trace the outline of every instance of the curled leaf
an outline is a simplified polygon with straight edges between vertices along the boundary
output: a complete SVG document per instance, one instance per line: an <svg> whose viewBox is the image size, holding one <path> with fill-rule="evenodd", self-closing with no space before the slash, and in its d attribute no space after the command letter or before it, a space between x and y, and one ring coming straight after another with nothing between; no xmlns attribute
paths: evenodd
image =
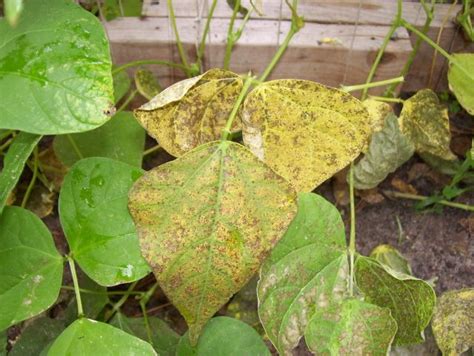
<svg viewBox="0 0 474 356"><path fill-rule="evenodd" d="M167 152L178 157L201 144L218 139L243 85L241 77L229 71L217 69L212 69L202 75L179 82L167 88L144 105L135 111L135 115L140 123L148 132L150 136L154 137ZM234 128L239 124L235 120Z"/></svg>
<svg viewBox="0 0 474 356"><path fill-rule="evenodd" d="M474 115L474 53L459 53L451 55L453 59L450 63L449 67L448 76L449 86L459 102L469 114Z"/></svg>
<svg viewBox="0 0 474 356"><path fill-rule="evenodd" d="M242 288L258 269L265 258L284 233L296 212L295 193L289 184L259 160L243 146L229 141L202 145L178 159L160 166L148 172L134 184L129 196L129 208L137 227L142 254L151 266L161 287L186 320L190 328L190 340L195 343L203 326L230 297Z"/></svg>
<svg viewBox="0 0 474 356"><path fill-rule="evenodd" d="M456 159L456 157L451 151L449 146L451 137L449 126L449 118L447 109L441 105L437 96L431 89L424 89L417 92L415 95L404 101L403 108L400 114L400 129L415 146L416 151L422 153L426 152L437 156L443 159L450 160Z"/></svg>
<svg viewBox="0 0 474 356"><path fill-rule="evenodd" d="M407 275L413 275L410 265L405 257L396 249L390 245L386 244L382 244L373 249L370 255L370 257L376 260L382 264L390 268L395 271L403 273Z"/></svg>
<svg viewBox="0 0 474 356"><path fill-rule="evenodd" d="M298 80L276 80L261 84L250 93L245 101L242 114L243 140L253 153L290 182L298 192L309 192L343 168L358 156L366 145L371 132L369 115L360 101L345 92L310 81Z"/></svg>
<svg viewBox="0 0 474 356"><path fill-rule="evenodd" d="M149 100L150 100L157 95L162 91L161 87L154 75L151 71L146 69L140 68L135 73L135 84L139 93L144 97Z"/></svg>

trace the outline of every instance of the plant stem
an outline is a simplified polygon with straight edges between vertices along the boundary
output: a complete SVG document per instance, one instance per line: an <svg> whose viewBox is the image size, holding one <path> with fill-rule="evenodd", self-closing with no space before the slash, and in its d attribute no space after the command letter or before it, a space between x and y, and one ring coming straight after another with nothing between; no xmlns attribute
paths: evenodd
<svg viewBox="0 0 474 356"><path fill-rule="evenodd" d="M82 318L84 315L81 296L80 291L75 265L73 258L71 256L67 255L66 257L69 264L70 269L73 282L76 299L78 312L78 318Z"/></svg>
<svg viewBox="0 0 474 356"><path fill-rule="evenodd" d="M379 96L375 96L369 95L369 99L371 99L384 102L399 103L403 103L404 101L403 99L399 98L395 98Z"/></svg>
<svg viewBox="0 0 474 356"><path fill-rule="evenodd" d="M231 112L224 128L222 131L221 141L226 141L231 133L231 130L232 124L238 112L238 110L247 92L251 85L254 78L249 74L247 78L245 79L243 87L240 93L238 98L235 103Z"/></svg>
<svg viewBox="0 0 474 356"><path fill-rule="evenodd" d="M127 108L127 107L130 103L135 97L138 92L138 90L136 89L133 91L132 91L125 101L124 101L120 107L116 112L115 114L117 114L121 112L125 109Z"/></svg>
<svg viewBox="0 0 474 356"><path fill-rule="evenodd" d="M422 201L428 198L429 197L414 194L398 192L394 191L383 191L385 195L391 197L408 199ZM436 203L447 206L464 210L469 211L474 211L474 206L460 203L452 202L445 200L440 200L436 202Z"/></svg>
<svg viewBox="0 0 474 356"><path fill-rule="evenodd" d="M149 323L146 305L151 297L152 297L159 285L157 281L146 293L144 293L140 300L140 305L142 312L144 320L146 330L149 341L149 342L153 344L152 339L151 329Z"/></svg>
<svg viewBox="0 0 474 356"><path fill-rule="evenodd" d="M25 208L37 179L38 175L38 148L36 145L33 152L34 156L33 173L33 174L26 191L22 201L21 206L23 208Z"/></svg>
<svg viewBox="0 0 474 356"><path fill-rule="evenodd" d="M204 30L198 50L197 55L197 60L200 72L202 72L203 68L202 67L202 59L204 55L206 44L206 38L209 32L210 28L210 24L217 4L217 0L213 0L212 4L207 17L205 26Z"/></svg>
<svg viewBox="0 0 474 356"><path fill-rule="evenodd" d="M5 142L5 143L0 146L0 152L4 151L3 150L11 145L13 141L13 138L10 139Z"/></svg>
<svg viewBox="0 0 474 356"><path fill-rule="evenodd" d="M66 136L68 140L73 148L74 151L79 158L79 159L83 159L84 157L79 149L79 148L76 143L74 139L71 134L67 134Z"/></svg>
<svg viewBox="0 0 474 356"><path fill-rule="evenodd" d="M117 73L132 67L143 65L163 65L168 66L173 68L177 68L183 70L185 73L187 68L184 65L168 61L160 60L137 60L139 61L135 61L129 62L112 70L112 75L117 74Z"/></svg>
<svg viewBox="0 0 474 356"><path fill-rule="evenodd" d="M236 0L234 6L233 11L228 28L227 39L225 54L223 68L227 70L229 68L232 51L232 50L234 43L234 34L233 30L234 24L238 11L240 7L240 0Z"/></svg>
<svg viewBox="0 0 474 356"><path fill-rule="evenodd" d="M360 90L364 90L364 92L369 89L375 87L387 85L394 83L399 83L404 81L404 77L395 77L397 78L393 78L380 81L372 82L366 82L365 84L361 84L348 86L342 86L341 89L347 92L350 92ZM367 97L366 95L364 99Z"/></svg>
<svg viewBox="0 0 474 356"><path fill-rule="evenodd" d="M136 291L138 292L118 291L109 291L103 292L91 290L87 289L79 288L80 293L99 295L108 295L112 296L117 295L135 295L140 296L144 294L144 292ZM68 286L61 286L61 289L74 291L75 289L74 287Z"/></svg>
<svg viewBox="0 0 474 356"><path fill-rule="evenodd" d="M106 322L110 320L120 309L121 307L127 300L132 293L138 282L139 281L134 281L136 282L132 283L124 294L119 300L119 301L113 304L111 314L106 318Z"/></svg>
<svg viewBox="0 0 474 356"><path fill-rule="evenodd" d="M0 141L1 141L13 134L14 131L12 130L7 130L1 134L0 135Z"/></svg>
<svg viewBox="0 0 474 356"><path fill-rule="evenodd" d="M354 293L354 264L356 249L355 241L356 237L356 217L355 210L354 187L354 165L352 161L351 163L349 173L349 184L350 206L350 231L349 248L350 270L350 275L349 288L350 296L352 297Z"/></svg>
<svg viewBox="0 0 474 356"><path fill-rule="evenodd" d="M175 14L174 13L174 9L172 4L172 0L167 0L167 4L169 13L169 16L174 33L175 34L176 42L180 58L184 67L185 74L189 77L190 75L190 67L181 41L177 27Z"/></svg>
<svg viewBox="0 0 474 356"><path fill-rule="evenodd" d="M161 146L159 145L157 145L148 149L143 152L143 156L146 156L155 152L161 149Z"/></svg>

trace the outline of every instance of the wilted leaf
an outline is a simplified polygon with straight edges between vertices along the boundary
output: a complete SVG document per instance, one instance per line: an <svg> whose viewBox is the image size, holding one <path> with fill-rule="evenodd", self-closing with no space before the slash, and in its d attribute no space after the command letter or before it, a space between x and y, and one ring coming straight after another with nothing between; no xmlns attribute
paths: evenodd
<svg viewBox="0 0 474 356"><path fill-rule="evenodd" d="M115 103L118 103L125 95L129 90L131 85L131 81L129 76L127 72L125 70L121 70L113 75L113 81L114 93Z"/></svg>
<svg viewBox="0 0 474 356"><path fill-rule="evenodd" d="M142 175L141 169L116 161L104 158L89 158L77 162L70 170L64 181L59 200L59 209L61 224L64 230L72 255L85 273L100 285L109 286L135 281L143 277L149 272L149 268L141 255L135 227L127 208L128 192L133 183Z"/></svg>
<svg viewBox="0 0 474 356"><path fill-rule="evenodd" d="M386 118L391 114L393 115L393 111L391 106L387 103L379 101L372 99L367 99L361 102L366 109L369 114L370 122L371 127L373 132L381 131L385 125Z"/></svg>
<svg viewBox="0 0 474 356"><path fill-rule="evenodd" d="M389 308L398 325L398 330L394 342L395 345L403 345L423 342L423 331L430 322L436 300L436 296L431 286L425 281L397 272L386 267L375 260L367 257L359 256L356 261L355 270L355 276L358 287L365 296L365 301L383 307Z"/></svg>
<svg viewBox="0 0 474 356"><path fill-rule="evenodd" d="M48 356L65 355L157 355L152 346L144 341L110 325L85 318L82 318L77 320L66 329L55 341L48 352Z"/></svg>
<svg viewBox="0 0 474 356"><path fill-rule="evenodd" d="M24 3L23 5L23 0L4 0L4 10L5 16L10 25L14 27L17 23L22 11L23 11Z"/></svg>
<svg viewBox="0 0 474 356"><path fill-rule="evenodd" d="M190 343L188 333L184 334L181 338L176 353L177 356L188 356L192 355L205 356L213 356L217 355L234 356L248 355L263 356L269 356L271 355L260 335L250 326L238 320L227 317L217 317L210 320L205 327L199 339L198 343L194 348Z"/></svg>
<svg viewBox="0 0 474 356"><path fill-rule="evenodd" d="M0 91L2 95L2 105L0 105L0 127L19 130L39 134L56 134L86 131L98 127L108 120L113 107L113 88L109 45L102 25L97 18L74 2L65 0L50 0L46 1L30 1L26 5L16 27L12 29L5 19L0 22L0 37L2 41L0 48Z"/></svg>
<svg viewBox="0 0 474 356"><path fill-rule="evenodd" d="M459 53L457 54L451 54L454 60L450 62L448 74L449 87L465 110L472 115L474 115L474 53Z"/></svg>
<svg viewBox="0 0 474 356"><path fill-rule="evenodd" d="M288 353L297 345L311 316L310 310L317 303L326 298L338 298L330 295L334 292L338 294L344 294L347 274L347 258L345 254L346 247L344 225L337 209L323 198L315 194L309 193L300 193L298 197L298 212L283 237L266 260L261 270L258 286L259 316L267 334L270 339L280 353Z"/></svg>
<svg viewBox="0 0 474 356"><path fill-rule="evenodd" d="M191 340L196 342L202 327L229 298L243 287L258 269L263 260L282 236L296 212L295 194L290 185L240 145L229 141L207 143L176 160L160 166L146 173L134 185L130 193L129 207L138 231L142 254L151 266L161 287L189 324Z"/></svg>
<svg viewBox="0 0 474 356"><path fill-rule="evenodd" d="M53 146L57 157L67 166L71 166L81 159L88 157L106 157L129 164L134 166L141 167L145 140L145 132L141 126L135 120L131 112L120 112L104 125L94 130L81 133L55 136Z"/></svg>
<svg viewBox="0 0 474 356"><path fill-rule="evenodd" d="M26 208L31 211L35 213L39 218L44 218L52 213L55 205L56 199L56 193L39 184L38 184L33 187L29 200L27 201Z"/></svg>
<svg viewBox="0 0 474 356"><path fill-rule="evenodd" d="M410 265L405 257L396 249L390 245L386 244L382 244L373 249L369 257L373 258L382 264L390 268L395 271L403 273L407 275L412 275L412 271Z"/></svg>
<svg viewBox="0 0 474 356"><path fill-rule="evenodd" d="M243 140L253 153L295 186L298 192L309 192L347 165L358 156L366 144L371 133L369 115L360 101L343 91L312 82L300 80L276 80L261 84L248 95L242 112Z"/></svg>
<svg viewBox="0 0 474 356"><path fill-rule="evenodd" d="M401 133L398 125L398 121L395 115L391 114L386 117L383 129L373 134L368 151L364 157L354 166L354 186L358 189L370 189L375 187L385 179L389 173L393 172L410 158L414 152L414 146L407 137Z"/></svg>
<svg viewBox="0 0 474 356"><path fill-rule="evenodd" d="M325 308L318 309L311 319L305 332L305 339L309 349L314 353L318 355L328 354L335 355L386 355L397 331L397 323L392 317L388 308L383 308L355 299L349 299L339 303L333 303Z"/></svg>
<svg viewBox="0 0 474 356"><path fill-rule="evenodd" d="M43 171L50 184L49 188L55 191L55 192L59 192L68 169L64 164L62 164L56 156L52 145L44 150L38 155L39 159L39 164Z"/></svg>
<svg viewBox="0 0 474 356"><path fill-rule="evenodd" d="M167 152L178 157L201 144L218 139L243 85L241 77L229 71L217 69L212 69L200 76L184 80L168 87L150 101L135 111L136 118L148 132L150 136L154 137ZM234 126L240 125L236 119Z"/></svg>
<svg viewBox="0 0 474 356"><path fill-rule="evenodd" d="M26 162L31 153L41 138L41 136L20 132L15 138L3 160L3 167L0 173L0 214L1 214L10 194L18 182Z"/></svg>
<svg viewBox="0 0 474 356"><path fill-rule="evenodd" d="M449 147L451 136L449 126L449 118L447 109L440 104L437 96L431 89L424 89L419 91L412 97L404 101L403 108L401 112L399 121L401 131L415 146L416 151L422 153L430 153L444 159L449 160L457 159L451 151Z"/></svg>
<svg viewBox="0 0 474 356"><path fill-rule="evenodd" d="M36 315L48 308L56 301L61 285L63 269L63 259L57 252L50 232L41 220L28 210L13 206L5 208L0 218L0 330Z"/></svg>
<svg viewBox="0 0 474 356"><path fill-rule="evenodd" d="M432 323L433 332L435 336L437 344L442 351L444 355L459 355L468 350L469 348L474 347L474 289L464 289L445 292L438 301Z"/></svg>
<svg viewBox="0 0 474 356"><path fill-rule="evenodd" d="M149 100L150 100L157 95L163 90L154 75L150 70L140 68L135 73L135 84L139 93L144 97Z"/></svg>
<svg viewBox="0 0 474 356"><path fill-rule="evenodd" d="M144 318L129 318L119 312L115 316L109 323L120 329L143 340L150 342L157 353L161 356L174 356L176 353L176 349L180 336L174 331L163 321L156 317L148 317L148 321L151 333L151 340L148 340L148 337Z"/></svg>

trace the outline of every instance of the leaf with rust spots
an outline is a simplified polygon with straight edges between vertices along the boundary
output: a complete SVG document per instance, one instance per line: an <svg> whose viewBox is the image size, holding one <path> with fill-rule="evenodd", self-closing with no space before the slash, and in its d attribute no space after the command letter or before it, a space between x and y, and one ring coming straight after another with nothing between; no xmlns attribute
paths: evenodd
<svg viewBox="0 0 474 356"><path fill-rule="evenodd" d="M433 332L437 343L444 355L459 355L468 350L469 348L474 347L474 288L455 290L444 293L438 301L432 323Z"/></svg>
<svg viewBox="0 0 474 356"><path fill-rule="evenodd" d="M405 101L399 118L400 128L402 132L415 146L416 151L422 153L428 153L447 160L453 160L457 158L451 151L449 147L451 136L449 126L449 118L447 109L441 105L437 96L431 89L424 89L417 92L416 94Z"/></svg>
<svg viewBox="0 0 474 356"><path fill-rule="evenodd" d="M245 101L242 112L243 140L252 152L295 186L298 192L309 192L347 165L358 156L366 145L371 133L369 114L360 101L349 94L340 90L324 86L315 82L300 80L276 80L261 84L249 94Z"/></svg>
<svg viewBox="0 0 474 356"><path fill-rule="evenodd" d="M436 296L434 290L427 282L405 274L395 271L371 258L360 256L356 259L355 270L355 276L357 285L360 290L365 296L365 301L383 307L389 308L398 325L398 330L394 342L395 345L404 345L424 342L423 331L429 323L431 319L436 300Z"/></svg>
<svg viewBox="0 0 474 356"><path fill-rule="evenodd" d="M206 143L174 161L164 164L148 172L134 184L129 196L129 208L137 227L142 254L151 266L161 287L189 324L192 342L196 342L202 327L229 298L243 287L259 268L262 262L282 236L296 213L296 195L292 187L282 178L276 174L243 146L229 141Z"/></svg>
<svg viewBox="0 0 474 356"><path fill-rule="evenodd" d="M157 95L162 91L162 89L158 81L150 70L141 68L135 72L134 78L136 87L139 93L144 97L149 100L150 100Z"/></svg>
<svg viewBox="0 0 474 356"><path fill-rule="evenodd" d="M241 77L232 72L218 69L211 69L202 75L181 81L167 88L144 105L135 111L135 115L143 127L148 131L149 135L155 138L165 150L176 157L180 156L201 144L219 139L227 119L242 88L243 84ZM233 129L237 129L241 124L235 119Z"/></svg>
<svg viewBox="0 0 474 356"><path fill-rule="evenodd" d="M259 302L259 316L268 336L279 352L287 355L298 343L303 334L312 312L317 304L325 305L329 300L342 298L346 291L348 271L344 226L340 215L337 209L323 198L315 194L309 193L300 193L298 197L298 213L285 234L262 266L257 290Z"/></svg>
<svg viewBox="0 0 474 356"><path fill-rule="evenodd" d="M469 114L474 115L474 53L458 53L451 55L453 59L450 63L448 74L449 87L454 94L461 105Z"/></svg>
<svg viewBox="0 0 474 356"><path fill-rule="evenodd" d="M362 101L362 103L366 109L369 114L370 121L370 125L372 129L372 132L377 132L383 129L386 118L389 114L393 114L392 107L387 103L379 101L372 99L367 99Z"/></svg>
<svg viewBox="0 0 474 356"><path fill-rule="evenodd" d="M386 356L390 348L391 344L397 331L397 324L390 313L390 309L381 307L355 299L348 299L340 303L333 303L326 308L317 310L313 316L305 332L305 340L308 347L313 353L320 355L374 355Z"/></svg>
<svg viewBox="0 0 474 356"><path fill-rule="evenodd" d="M386 244L382 244L373 249L371 253L370 252L370 257L374 259L395 271L403 273L407 275L412 275L411 267L409 263L405 257L396 249L390 245Z"/></svg>

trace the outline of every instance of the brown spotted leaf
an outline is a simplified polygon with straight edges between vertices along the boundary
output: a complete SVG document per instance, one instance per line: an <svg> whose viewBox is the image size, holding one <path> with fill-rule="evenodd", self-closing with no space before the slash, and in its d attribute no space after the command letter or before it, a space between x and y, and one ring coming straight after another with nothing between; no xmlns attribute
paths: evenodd
<svg viewBox="0 0 474 356"><path fill-rule="evenodd" d="M134 78L136 87L139 93L144 97L149 100L150 100L157 95L162 91L162 89L158 81L150 70L141 68L135 72Z"/></svg>
<svg viewBox="0 0 474 356"><path fill-rule="evenodd" d="M337 89L327 87L314 82L301 80L275 80L260 85L250 93L245 101L242 113L243 139L252 152L295 186L298 192L309 192L354 160L366 146L371 132L369 115L361 102L347 93Z"/></svg>
<svg viewBox="0 0 474 356"><path fill-rule="evenodd" d="M155 138L166 151L177 157L204 143L216 140L219 138L235 102L242 88L243 84L241 77L229 71L217 69L212 69L199 76L181 81L167 88L144 105L135 111L135 115L143 127L148 131L149 135ZM240 123L236 120L233 128L239 127Z"/></svg>
<svg viewBox="0 0 474 356"><path fill-rule="evenodd" d="M243 146L229 141L206 143L176 160L160 166L146 173L134 184L129 197L129 208L136 225L143 256L151 266L161 287L186 320L190 328L190 337L195 343L203 326L230 297L241 289L256 272L264 259L282 236L296 213L296 194L289 184L259 160Z"/></svg>
<svg viewBox="0 0 474 356"><path fill-rule="evenodd" d="M373 132L382 131L386 117L391 113L393 113L392 107L387 103L379 101L372 99L367 99L361 102L368 112L370 119L370 125Z"/></svg>
<svg viewBox="0 0 474 356"><path fill-rule="evenodd" d="M415 146L417 152L422 153L429 153L445 160L454 160L456 157L451 151L449 146L451 137L449 126L449 118L447 109L440 104L437 96L431 89L424 89L417 92L416 94L405 101L399 118L400 128L403 134L409 138Z"/></svg>
<svg viewBox="0 0 474 356"><path fill-rule="evenodd" d="M438 301L432 323L433 332L437 343L444 355L459 355L468 350L469 348L474 347L474 288L449 291L442 295Z"/></svg>

